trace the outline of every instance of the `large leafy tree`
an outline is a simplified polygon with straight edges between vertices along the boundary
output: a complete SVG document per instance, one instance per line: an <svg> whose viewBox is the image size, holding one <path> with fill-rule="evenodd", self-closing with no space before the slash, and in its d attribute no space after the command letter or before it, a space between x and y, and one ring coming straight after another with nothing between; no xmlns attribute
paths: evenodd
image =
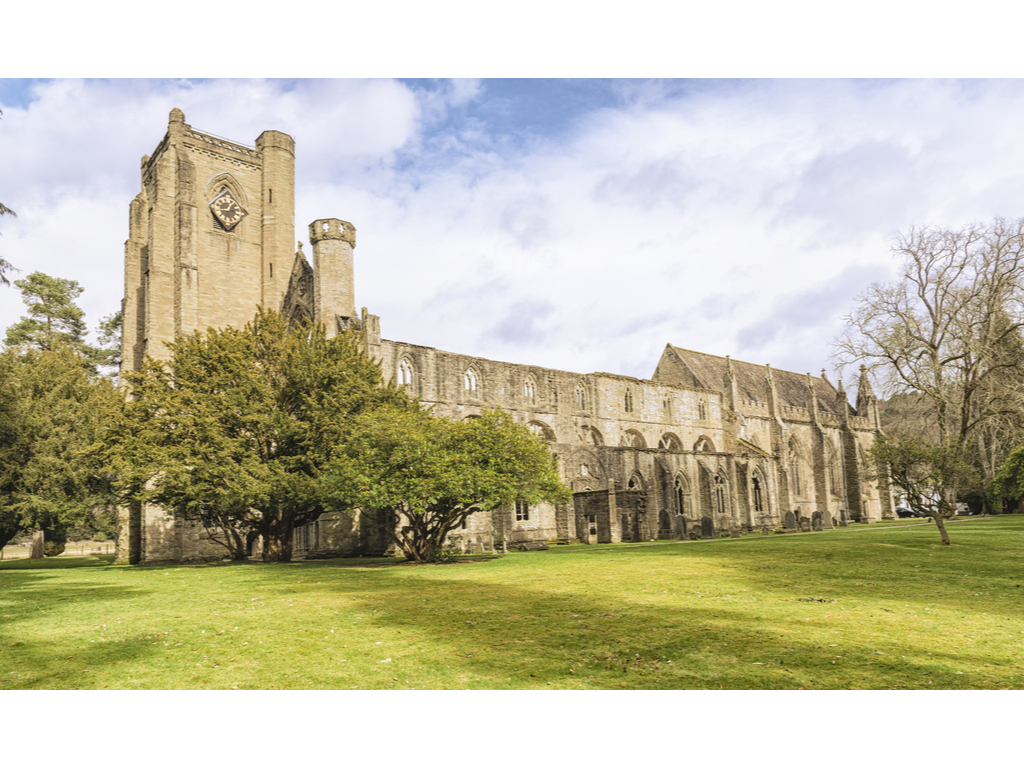
<svg viewBox="0 0 1024 768"><path fill-rule="evenodd" d="M119 399L109 380L90 376L77 352L69 346L57 343L52 349L18 352L9 350L0 355L0 533L9 537L19 529L45 532L48 554L60 554L67 528L92 518L93 509L107 501L105 475L93 459L91 448L103 431L103 414Z"/></svg>
<svg viewBox="0 0 1024 768"><path fill-rule="evenodd" d="M147 359L141 371L125 374L130 395L110 422L105 458L116 478L116 491L123 502L156 502L173 514L202 521L234 557L242 559L250 531L262 535L264 561L290 561L294 527L314 521L322 512L319 478L335 447L345 441L353 418L387 404L410 407L404 392L384 384L379 366L363 353L356 330L328 339L322 326L290 327L278 313L261 311L242 329L213 329L183 337L170 344L171 357L165 363Z"/></svg>
<svg viewBox="0 0 1024 768"><path fill-rule="evenodd" d="M83 310L76 305L75 301L83 290L76 281L52 277L40 272L34 272L24 279L14 281L28 309L28 315L7 329L5 343L9 347L17 347L25 349L51 350L58 344L66 344L80 349L84 342L86 327Z"/></svg>
<svg viewBox="0 0 1024 768"><path fill-rule="evenodd" d="M418 563L431 562L449 533L461 526L470 515L519 502L536 503L543 501L564 502L571 498L571 491L561 480L547 445L501 410L489 410L476 419L454 422L442 419L420 409L391 409L360 417L347 441L341 445L323 483L325 496L340 508L358 508L378 518L407 559Z"/></svg>

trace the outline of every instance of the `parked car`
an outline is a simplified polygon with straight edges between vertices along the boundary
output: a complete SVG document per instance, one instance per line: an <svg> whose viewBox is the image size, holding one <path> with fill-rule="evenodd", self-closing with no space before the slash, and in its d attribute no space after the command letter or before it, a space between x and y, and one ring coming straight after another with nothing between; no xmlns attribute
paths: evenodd
<svg viewBox="0 0 1024 768"><path fill-rule="evenodd" d="M895 510L899 518L921 518L925 516L911 509L903 507L897 507Z"/></svg>

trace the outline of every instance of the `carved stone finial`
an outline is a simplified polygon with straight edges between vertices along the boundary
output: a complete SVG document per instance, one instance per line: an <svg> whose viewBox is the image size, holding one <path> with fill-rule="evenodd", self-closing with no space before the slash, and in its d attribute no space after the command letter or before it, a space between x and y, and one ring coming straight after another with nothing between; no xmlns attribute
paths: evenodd
<svg viewBox="0 0 1024 768"><path fill-rule="evenodd" d="M302 241L297 241L297 255L303 255L302 249L303 245Z"/></svg>
<svg viewBox="0 0 1024 768"><path fill-rule="evenodd" d="M183 111L176 107L171 110L169 117L169 122L172 123L178 122L179 123L184 123L185 117Z"/></svg>

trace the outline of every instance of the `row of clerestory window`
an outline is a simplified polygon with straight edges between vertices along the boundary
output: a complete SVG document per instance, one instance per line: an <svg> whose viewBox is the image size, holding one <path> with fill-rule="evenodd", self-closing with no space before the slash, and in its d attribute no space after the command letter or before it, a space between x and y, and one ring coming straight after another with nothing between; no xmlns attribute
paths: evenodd
<svg viewBox="0 0 1024 768"><path fill-rule="evenodd" d="M400 386L409 386L413 384L414 374L412 363L407 357L403 357L398 364L397 381ZM463 388L466 393L476 394L480 389L480 378L476 370L471 366L463 373ZM522 398L529 403L537 403L537 383L531 375L522 384ZM583 382L579 382L574 391L574 399L577 410L587 410L589 402L587 389ZM635 401L632 388L627 388L623 396L624 412L631 413L635 411ZM707 420L707 406L705 400L700 399L697 408L697 417L701 420ZM672 411L672 397L665 397L662 403L664 411L670 415ZM557 404L557 391L552 380L548 380L548 386L553 402Z"/></svg>

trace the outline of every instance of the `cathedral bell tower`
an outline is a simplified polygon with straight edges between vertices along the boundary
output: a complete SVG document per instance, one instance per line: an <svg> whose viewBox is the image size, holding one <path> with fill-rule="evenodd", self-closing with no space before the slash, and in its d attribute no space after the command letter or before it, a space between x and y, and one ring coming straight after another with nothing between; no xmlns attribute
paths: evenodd
<svg viewBox="0 0 1024 768"><path fill-rule="evenodd" d="M253 317L258 306L280 311L292 264L294 236L294 139L280 131L264 131L251 147L199 131L186 123L182 110L175 108L170 112L167 132L151 156L141 158L141 190L130 206L129 236L125 246L125 291L122 309L124 320L122 359L126 370L138 370L146 353L160 360L167 358L167 345L175 336L210 327L241 327Z"/></svg>

